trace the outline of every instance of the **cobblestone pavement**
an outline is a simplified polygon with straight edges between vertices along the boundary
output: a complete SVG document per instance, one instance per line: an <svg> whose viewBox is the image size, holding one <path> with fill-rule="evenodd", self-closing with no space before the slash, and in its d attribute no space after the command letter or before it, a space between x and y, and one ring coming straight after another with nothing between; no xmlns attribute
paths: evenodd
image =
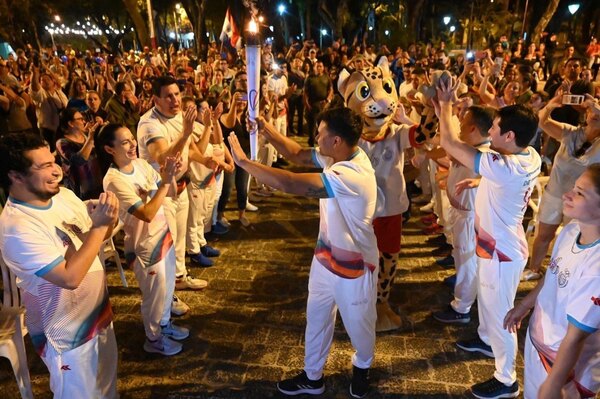
<svg viewBox="0 0 600 399"><path fill-rule="evenodd" d="M184 343L184 353L168 358L143 352L144 333L140 315L140 295L132 271L126 271L129 288L122 287L115 268L109 267L109 290L115 313L114 323L119 349L118 388L122 398L280 398L274 383L295 373L303 366L303 339L309 265L318 230L318 201L278 193L273 197L254 202L260 211L247 214L252 224L248 229L233 219L230 233L212 244L223 252L214 267L206 269L190 268L193 275L207 279L210 286L201 292L183 291L177 294L193 308L189 314L178 319L176 323L190 327L192 334ZM406 325L402 330L378 335L375 361L372 369L373 389L369 398L467 398L468 386L492 376L493 361L482 356L458 351L453 344L457 339L475 335L477 324L476 317L466 326L446 326L431 320L431 310L446 307L450 299L450 290L440 281L452 272L436 265L431 252L434 248L427 245L416 216L404 228L403 249L399 272L392 294L392 301L400 306ZM325 370L326 391L321 398L347 398L351 372L351 346L339 318L333 345ZM47 370L32 348L30 340L26 338L29 364L35 397L50 398ZM8 361L4 358L0 363L0 397L7 399L19 396ZM532 282L521 285L520 297L533 287ZM522 356L518 357L518 376L523 377ZM235 212L227 212L230 220L235 218ZM520 334L520 347L524 341Z"/></svg>

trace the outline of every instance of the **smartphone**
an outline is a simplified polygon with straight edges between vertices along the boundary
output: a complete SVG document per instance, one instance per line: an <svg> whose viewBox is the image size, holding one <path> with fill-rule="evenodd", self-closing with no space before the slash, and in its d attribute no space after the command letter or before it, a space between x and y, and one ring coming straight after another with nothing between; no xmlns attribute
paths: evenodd
<svg viewBox="0 0 600 399"><path fill-rule="evenodd" d="M474 63L475 59L475 56L473 52L470 51L466 53L466 57L465 57L467 62L471 64Z"/></svg>
<svg viewBox="0 0 600 399"><path fill-rule="evenodd" d="M582 95L572 95L568 94L562 96L562 104L565 105L579 105L583 103L584 101L584 96Z"/></svg>
<svg viewBox="0 0 600 399"><path fill-rule="evenodd" d="M497 67L502 67L503 63L503 61L504 61L502 57L496 57L494 61L495 64L499 66Z"/></svg>
<svg viewBox="0 0 600 399"><path fill-rule="evenodd" d="M248 97L246 93L242 94L239 98L239 101L247 101Z"/></svg>

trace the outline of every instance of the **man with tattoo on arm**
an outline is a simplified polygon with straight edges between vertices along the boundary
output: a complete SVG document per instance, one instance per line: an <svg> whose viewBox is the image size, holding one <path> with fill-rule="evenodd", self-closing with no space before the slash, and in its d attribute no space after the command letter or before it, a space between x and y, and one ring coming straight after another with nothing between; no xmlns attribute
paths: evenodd
<svg viewBox="0 0 600 399"><path fill-rule="evenodd" d="M365 152L357 146L363 123L361 117L348 108L326 110L319 116L317 142L317 148L303 148L296 142L282 135L260 116L257 120L259 131L285 158L297 164L322 168L322 173L294 173L284 170L272 168L249 160L240 146L237 137L232 133L229 137L234 162L265 184L282 191L294 194L320 198L320 223L318 240L312 261L308 285L307 324L305 335L305 361L304 370L294 377L278 383L278 390L287 395L309 394L316 395L324 393L323 370L332 342L336 315L338 308L355 351L352 357L353 375L350 392L353 397L362 398L367 394L369 387L368 371L374 357L376 310L376 295L378 252L372 224L377 202L377 189L374 171Z"/></svg>

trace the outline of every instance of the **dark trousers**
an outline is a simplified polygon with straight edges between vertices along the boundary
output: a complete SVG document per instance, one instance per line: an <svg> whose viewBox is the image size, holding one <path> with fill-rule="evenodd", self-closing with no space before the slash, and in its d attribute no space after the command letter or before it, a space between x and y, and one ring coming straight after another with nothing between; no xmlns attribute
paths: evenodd
<svg viewBox="0 0 600 399"><path fill-rule="evenodd" d="M311 104L311 107L307 114L307 120L308 134L309 136L308 141L308 145L313 148L315 144L315 138L317 134L317 117L324 107L324 101L320 101Z"/></svg>
<svg viewBox="0 0 600 399"><path fill-rule="evenodd" d="M303 119L304 113L304 106L303 99L302 95L292 95L288 100L288 135L295 135L293 134L302 135L303 133L304 123ZM295 112L298 114L297 134L293 126Z"/></svg>
<svg viewBox="0 0 600 399"><path fill-rule="evenodd" d="M223 186L221 195L217 207L217 212L224 212L230 197L232 189L235 183L237 198L238 210L245 210L248 198L248 188L249 174L242 168L236 166L234 173L223 173Z"/></svg>

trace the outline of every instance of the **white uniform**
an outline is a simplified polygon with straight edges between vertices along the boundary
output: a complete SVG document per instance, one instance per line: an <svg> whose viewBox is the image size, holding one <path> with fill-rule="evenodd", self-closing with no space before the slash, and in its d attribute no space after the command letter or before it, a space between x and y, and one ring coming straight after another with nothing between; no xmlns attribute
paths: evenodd
<svg viewBox="0 0 600 399"><path fill-rule="evenodd" d="M196 254L200 252L200 248L208 244L203 233L210 230L212 219L212 214L215 203L216 184L215 179L215 170L209 168L202 164L195 162L191 162L189 168L190 183L187 187L190 204L187 226L186 241L186 246L189 253ZM203 155L205 157L213 157L213 146L208 144Z"/></svg>
<svg viewBox="0 0 600 399"><path fill-rule="evenodd" d="M459 313L469 313L477 294L477 259L475 255L476 244L474 223L475 219L475 200L477 188L463 190L460 195L456 195L456 184L463 180L480 177L470 169L455 161L452 161L447 180L447 195L450 205L449 212L452 223L452 255L455 259L456 269L456 282L454 290L454 299L451 303L452 308ZM489 148L489 141L477 147L480 151Z"/></svg>
<svg viewBox="0 0 600 399"><path fill-rule="evenodd" d="M267 91L272 92L279 97L285 95L288 88L288 80L286 76L282 75L278 77L272 74L267 81ZM275 121L275 127L279 133L285 136L287 135L287 103L285 97L283 99L277 102L277 117Z"/></svg>
<svg viewBox="0 0 600 399"><path fill-rule="evenodd" d="M157 139L165 139L169 147L183 135L183 117L181 112L171 118L166 117L158 112L155 106L140 118L137 132L140 157L147 160L158 172L160 165L152 159L147 146ZM185 240L189 206L187 190L182 189L176 198L165 198L163 205L167 219L168 226L172 236L175 247L176 261L176 277L185 277L187 273L185 262ZM177 178L180 182L188 168L189 142L191 135L181 153L183 164L181 171ZM203 131L203 126L195 121L194 126L194 134L201 136Z"/></svg>
<svg viewBox="0 0 600 399"><path fill-rule="evenodd" d="M83 202L70 190L62 188L47 207L37 207L9 198L0 217L0 251L9 268L15 273L26 311L26 324L35 349L42 358L50 372L50 386L55 398L112 398L117 397L116 386L117 351L112 324L113 315L108 296L104 269L97 256L77 289L71 290L62 288L42 278L65 259L68 253L79 250L82 245L82 237L91 227L92 223Z"/></svg>
<svg viewBox="0 0 600 399"><path fill-rule="evenodd" d="M475 200L475 216L476 248L478 268L478 311L480 324L478 330L479 337L487 344L491 346L494 354L496 370L493 377L506 385L513 384L516 380L515 370L517 347L517 336L503 329L503 319L513 305L521 274L528 257L528 249L522 222L528 201L540 171L541 159L533 147L529 147L521 154L503 155L493 151L487 152L478 152L474 164L474 171L482 176Z"/></svg>
<svg viewBox="0 0 600 399"><path fill-rule="evenodd" d="M161 177L147 162L141 159L135 159L133 163L133 172L129 174L123 172L116 168L111 167L106 174L103 181L104 191L113 191L119 200L119 217L124 224L125 237L124 242L126 260L132 266L142 294L142 302L141 309L146 335L150 341L154 341L160 338L161 332L160 324L166 325L170 318L170 311L174 288L174 270L175 258L172 238L168 228L162 205L151 222L147 223L134 216L133 212L139 207L148 203L155 194L161 182ZM166 278L166 269L171 272L170 278ZM165 281L169 281L168 287Z"/></svg>
<svg viewBox="0 0 600 399"><path fill-rule="evenodd" d="M597 331L600 327L600 301L599 297L600 279L600 241L587 245L578 244L580 232L579 225L574 221L563 228L555 243L550 264L544 280L544 285L537 298L534 311L529 323L528 338L525 351L525 398L536 398L540 386L546 378L549 370L556 359L557 353L570 325L591 334L586 340L579 359L574 368L573 378L564 387L568 398L593 397L600 389L600 381L593 376L600 371L600 335Z"/></svg>
<svg viewBox="0 0 600 399"><path fill-rule="evenodd" d="M318 381L321 377L333 337L337 307L356 353L352 356L352 363L359 368L369 368L373 360L375 347L376 293L378 253L372 223L377 201L377 187L374 172L366 154L360 149L349 160L335 163L315 149L313 156L316 165L323 168L322 178L329 198L320 200L320 228L318 241L312 262L309 280L309 295L307 305L307 323L305 341L305 370L309 379Z"/></svg>
<svg viewBox="0 0 600 399"><path fill-rule="evenodd" d="M596 139L585 153L579 157L575 157L574 153L578 151L586 141L585 133L582 127L576 127L568 125L563 131L563 133L560 146L555 156L552 169L548 183L545 189L540 203L539 220L543 223L555 225L559 225L563 221L562 206L562 195L572 189L576 180L584 171L591 164L600 162L600 140Z"/></svg>

